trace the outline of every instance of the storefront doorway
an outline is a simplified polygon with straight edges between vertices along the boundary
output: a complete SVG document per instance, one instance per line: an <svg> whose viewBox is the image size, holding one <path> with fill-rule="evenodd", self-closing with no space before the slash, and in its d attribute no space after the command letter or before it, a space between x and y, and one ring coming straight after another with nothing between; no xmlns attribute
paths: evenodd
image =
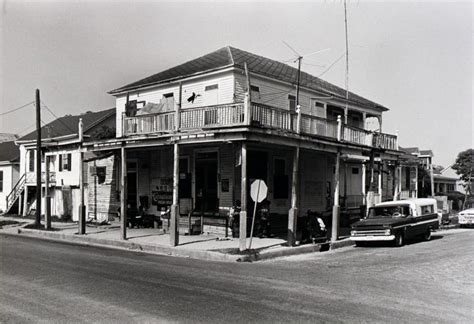
<svg viewBox="0 0 474 324"><path fill-rule="evenodd" d="M196 154L195 167L196 178L195 187L196 198L195 209L202 212L218 212L218 206L218 156L217 152L199 152Z"/></svg>

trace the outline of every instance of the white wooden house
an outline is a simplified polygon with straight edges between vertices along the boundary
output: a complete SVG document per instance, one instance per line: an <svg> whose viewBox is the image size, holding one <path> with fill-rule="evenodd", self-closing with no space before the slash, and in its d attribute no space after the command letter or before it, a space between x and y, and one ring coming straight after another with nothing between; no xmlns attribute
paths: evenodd
<svg viewBox="0 0 474 324"><path fill-rule="evenodd" d="M84 144L87 151L121 151L122 206L146 207L148 213L159 214L164 210L172 210L172 234L176 234L179 214L186 215L193 210L203 213L218 213L229 209L240 200L244 214L249 207L248 188L253 179L264 179L269 188L268 200L275 219L280 218L292 237L298 214L305 214L308 210L331 213L334 205L349 208L367 204L366 197L381 199L385 174L391 175L391 185L387 185L388 195L393 198L396 185L399 152L396 135L382 133L382 115L388 108L350 92L347 101L345 90L302 71L297 92L297 69L282 63L232 47L225 47L211 53L114 90L109 93L116 97L116 139ZM369 119L376 120L379 126L376 132L364 129ZM172 245L178 242L174 235Z"/></svg>
<svg viewBox="0 0 474 324"><path fill-rule="evenodd" d="M42 161L41 165L42 179L42 196L45 197L46 169L46 161L48 161L48 179L49 195L51 199L51 214L59 218L66 219L78 220L79 216L80 186L80 179L81 149L83 143L95 139L103 133L103 127L115 133L115 108L97 112L89 112L78 115L66 115L55 120L41 128L42 144ZM17 140L16 143L19 147L20 156L19 171L19 178L10 195L10 199L7 203L7 210L15 209L17 213L25 216L36 209L36 165L35 161L36 155L36 130ZM45 213L45 204L42 204L42 214Z"/></svg>
<svg viewBox="0 0 474 324"><path fill-rule="evenodd" d="M7 203L11 192L18 180L19 176L20 155L18 147L15 145L14 141L6 141L0 143L0 213L7 212Z"/></svg>

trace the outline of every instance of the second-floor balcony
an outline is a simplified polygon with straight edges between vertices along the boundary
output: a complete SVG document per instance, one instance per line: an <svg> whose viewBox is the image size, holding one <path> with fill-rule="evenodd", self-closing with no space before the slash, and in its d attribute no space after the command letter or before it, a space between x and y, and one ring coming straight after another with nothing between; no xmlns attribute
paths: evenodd
<svg viewBox="0 0 474 324"><path fill-rule="evenodd" d="M397 136L378 132L374 132L342 124L338 127L338 122L306 114L300 114L300 126L298 130L298 114L287 110L257 103L251 103L249 107L243 103L227 104L185 109L180 110L179 121L179 131L188 131L200 129L223 128L239 126L249 126L273 129L285 132L310 136L318 136L344 142L366 146L393 150L397 150ZM123 130L124 136L130 136L150 134L171 133L175 131L176 111L169 111L160 113L139 115L131 117L123 115ZM337 131L341 132L339 137Z"/></svg>

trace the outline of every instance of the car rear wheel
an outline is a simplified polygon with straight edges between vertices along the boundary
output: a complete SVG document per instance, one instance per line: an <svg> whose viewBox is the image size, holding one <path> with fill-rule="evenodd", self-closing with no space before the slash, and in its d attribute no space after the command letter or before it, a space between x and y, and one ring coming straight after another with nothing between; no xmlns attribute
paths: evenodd
<svg viewBox="0 0 474 324"><path fill-rule="evenodd" d="M397 247L400 247L404 245L404 238L402 233L397 233L395 237L394 245Z"/></svg>
<svg viewBox="0 0 474 324"><path fill-rule="evenodd" d="M423 236L423 238L425 241L429 241L431 238L431 230L432 229L428 228Z"/></svg>

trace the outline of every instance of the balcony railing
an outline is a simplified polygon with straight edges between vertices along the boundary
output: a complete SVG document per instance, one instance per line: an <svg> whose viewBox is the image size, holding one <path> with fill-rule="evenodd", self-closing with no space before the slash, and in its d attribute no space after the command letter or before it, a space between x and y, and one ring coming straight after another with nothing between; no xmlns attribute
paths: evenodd
<svg viewBox="0 0 474 324"><path fill-rule="evenodd" d="M36 183L36 173L34 172L27 172L26 175L26 183L30 184L35 183ZM49 172L49 181L52 185L53 184L56 182L56 173L54 172ZM45 172L42 172L41 180L43 184L45 182L46 176Z"/></svg>
<svg viewBox="0 0 474 324"><path fill-rule="evenodd" d="M228 105L219 105L196 108L190 108L181 110L180 123L180 129L196 129L210 127L224 127L241 125L244 121L244 104L230 104Z"/></svg>
<svg viewBox="0 0 474 324"><path fill-rule="evenodd" d="M183 131L211 128L218 128L249 125L256 127L269 128L291 133L297 133L298 114L287 110L253 102L248 106L243 103L237 103L184 109L180 110L180 119L179 129ZM168 133L175 131L176 114L174 110L158 113L128 117L123 114L123 130L124 136ZM341 133L340 140L346 142L360 145L385 149L397 150L397 136L379 133L345 125L341 125ZM300 133L306 135L319 136L338 140L338 122L301 113L300 124Z"/></svg>

